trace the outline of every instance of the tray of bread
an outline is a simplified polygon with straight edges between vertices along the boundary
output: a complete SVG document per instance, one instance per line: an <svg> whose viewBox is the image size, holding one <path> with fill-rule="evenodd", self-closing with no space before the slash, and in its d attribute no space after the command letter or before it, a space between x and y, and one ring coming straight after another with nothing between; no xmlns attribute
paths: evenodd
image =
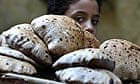
<svg viewBox="0 0 140 84"><path fill-rule="evenodd" d="M94 35L89 32L84 30L78 23L69 17L60 15L44 15L34 19L29 23L18 24L4 31L0 35L0 74L1 72L0 80L0 84L58 84L122 84L125 82L129 84L127 81L131 80L132 82L140 79L140 46L131 42L127 40L121 39L109 39L101 43Z"/></svg>

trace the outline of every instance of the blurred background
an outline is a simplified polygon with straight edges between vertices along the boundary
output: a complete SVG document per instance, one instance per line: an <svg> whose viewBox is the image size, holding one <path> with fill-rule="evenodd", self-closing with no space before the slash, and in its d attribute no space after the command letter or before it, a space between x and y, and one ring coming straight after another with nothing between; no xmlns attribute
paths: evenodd
<svg viewBox="0 0 140 84"><path fill-rule="evenodd" d="M102 42L108 39L115 38L125 39L137 44L140 45L140 0L103 0L103 4L102 8L100 21L97 32L97 38ZM0 32L2 32L7 29L17 24L26 23L30 23L32 19L42 15L46 14L47 10L46 7L46 0L0 0Z"/></svg>

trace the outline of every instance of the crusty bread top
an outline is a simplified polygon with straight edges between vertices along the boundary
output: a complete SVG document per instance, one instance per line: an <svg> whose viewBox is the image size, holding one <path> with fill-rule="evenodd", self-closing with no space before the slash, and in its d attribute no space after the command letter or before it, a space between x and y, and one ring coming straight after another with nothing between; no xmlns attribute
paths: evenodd
<svg viewBox="0 0 140 84"><path fill-rule="evenodd" d="M129 41L120 39L111 39L109 40L108 40L104 42L100 45L100 53L101 51L100 55L107 56L112 60L114 60L116 63L114 73L115 71L115 75L116 73L120 78L125 80L126 79L131 80L136 79L140 79L140 46L137 45Z"/></svg>
<svg viewBox="0 0 140 84"><path fill-rule="evenodd" d="M60 70L56 71L55 75L56 73L56 75L59 79L60 80L63 82L69 83L72 84L122 84L120 79L112 73L108 71L104 70L96 69L92 69L84 67L73 67L71 68L67 68L63 70Z"/></svg>
<svg viewBox="0 0 140 84"><path fill-rule="evenodd" d="M36 62L27 56L25 55L21 52L17 50L9 48L10 47L6 47L0 46L0 55L2 55L13 58L26 61L31 63L36 66L39 66Z"/></svg>
<svg viewBox="0 0 140 84"><path fill-rule="evenodd" d="M140 47L138 45L134 44L131 42L126 40L118 39L112 39L108 40L104 42L100 45L100 51L101 53L105 53L109 58L110 56L110 59L117 60L119 64L122 64L122 62L127 64L129 62L134 61L134 63L132 64L138 63L139 65L140 61Z"/></svg>
<svg viewBox="0 0 140 84"><path fill-rule="evenodd" d="M67 53L78 49L83 48L84 44L84 33L80 25L75 21L69 17L65 16L57 15L44 15L34 19L31 23L31 24L33 28L36 33L37 34L46 42L48 42L48 48L51 54L53 54L53 56L58 56L58 57ZM47 38L49 39L46 39Z"/></svg>
<svg viewBox="0 0 140 84"><path fill-rule="evenodd" d="M91 48L86 48L84 49L76 50L76 51L66 54L59 58L53 65L54 68L56 69L60 69L69 67L82 66L93 68L100 68L104 69L113 70L115 66L115 62L110 60L106 57L100 56L99 53L99 49Z"/></svg>
<svg viewBox="0 0 140 84"><path fill-rule="evenodd" d="M12 72L24 74L28 74L31 75L36 73L37 72L34 66L27 62L19 60L9 57L2 55L0 55L0 71L3 72Z"/></svg>
<svg viewBox="0 0 140 84"><path fill-rule="evenodd" d="M8 30L2 33L1 35L4 37L5 37L6 41L6 45L7 44L12 48L16 49L22 52L26 55L31 57L33 59L39 63L50 64L52 63L51 57L49 56L48 49L46 45L44 43L34 32L30 24L21 24L14 26Z"/></svg>
<svg viewBox="0 0 140 84"><path fill-rule="evenodd" d="M84 31L85 41L84 45L85 43L85 48L99 48L100 42L94 35L87 31Z"/></svg>

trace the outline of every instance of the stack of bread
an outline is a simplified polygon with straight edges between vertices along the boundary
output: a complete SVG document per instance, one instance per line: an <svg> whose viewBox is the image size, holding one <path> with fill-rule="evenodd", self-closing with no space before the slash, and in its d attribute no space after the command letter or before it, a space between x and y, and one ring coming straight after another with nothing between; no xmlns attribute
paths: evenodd
<svg viewBox="0 0 140 84"><path fill-rule="evenodd" d="M125 80L131 80L140 79L140 64L139 66L140 60L140 47L128 41L119 39L111 39L104 42L100 45L100 42L96 38L96 37L89 32L83 30L79 24L72 19L66 16L54 15L44 15L34 19L30 24L20 24L13 27L8 30L3 32L0 36L0 72L12 72L21 74L25 74L32 75L38 73L38 70L45 67L52 67L55 71L56 78L61 82L72 84L122 84L120 79Z"/></svg>

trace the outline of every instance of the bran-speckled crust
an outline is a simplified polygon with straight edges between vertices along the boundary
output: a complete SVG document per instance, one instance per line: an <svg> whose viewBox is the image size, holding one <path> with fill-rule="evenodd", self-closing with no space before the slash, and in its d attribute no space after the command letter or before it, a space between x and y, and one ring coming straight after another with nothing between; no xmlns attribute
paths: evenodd
<svg viewBox="0 0 140 84"><path fill-rule="evenodd" d="M6 47L0 46L0 55L5 55L3 56L11 57L17 59L26 61L31 63L36 66L39 66L36 62L27 56L25 55L21 52L17 50L9 48L10 47Z"/></svg>
<svg viewBox="0 0 140 84"><path fill-rule="evenodd" d="M48 48L50 52L53 56L54 58L58 58L63 55L67 53L78 49L83 48L84 44L84 33L80 25L72 19L66 16L54 15L44 15L34 19L31 23L31 24L33 28L37 35L38 34L46 43L47 44L48 42ZM46 39L47 38L49 39Z"/></svg>
<svg viewBox="0 0 140 84"><path fill-rule="evenodd" d="M99 41L94 35L87 31L84 31L85 41L84 45L85 43L85 48L99 48L100 42Z"/></svg>
<svg viewBox="0 0 140 84"><path fill-rule="evenodd" d="M115 65L114 73L123 80L129 80L140 79L140 46L137 45L129 41L120 39L111 39L109 40L108 40L104 42L100 45L100 53L101 51L100 55L104 56L108 56L111 60L114 60L116 64Z"/></svg>
<svg viewBox="0 0 140 84"><path fill-rule="evenodd" d="M108 71L104 70L90 69L91 68L81 67L74 67L72 68L67 68L63 70L59 70L55 72L57 73L55 73L58 78L61 82L64 82L70 84L122 84L120 80L119 79L119 78L112 73ZM111 73L114 77L111 76L107 73L105 72L107 72Z"/></svg>
<svg viewBox="0 0 140 84"><path fill-rule="evenodd" d="M76 51L66 54L58 59L53 65L54 68L58 70L59 69L70 67L81 66L93 68L98 68L107 69L113 71L113 70L115 66L115 62L110 60L106 57L105 57L98 55L99 51L99 49L91 48L86 48L84 49L76 50Z"/></svg>
<svg viewBox="0 0 140 84"><path fill-rule="evenodd" d="M36 73L37 72L34 66L27 62L18 60L13 58L1 55L0 56L0 71L3 72L13 72L23 74L27 74L31 75Z"/></svg>
<svg viewBox="0 0 140 84"><path fill-rule="evenodd" d="M4 38L5 39L5 43L10 47L17 50L22 52L27 56L31 57L33 59L37 62L41 64L50 65L52 62L52 60L49 54L48 53L48 49L46 45L44 43L34 32L30 24L21 24L14 26L8 30L4 32L1 34Z"/></svg>

